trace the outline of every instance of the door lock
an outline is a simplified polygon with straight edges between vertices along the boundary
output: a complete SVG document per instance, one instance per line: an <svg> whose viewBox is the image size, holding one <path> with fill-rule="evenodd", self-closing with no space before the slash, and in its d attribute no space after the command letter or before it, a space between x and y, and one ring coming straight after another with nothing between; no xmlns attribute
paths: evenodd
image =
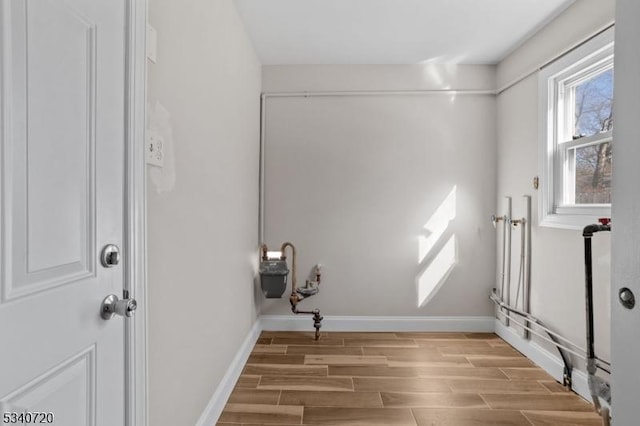
<svg viewBox="0 0 640 426"><path fill-rule="evenodd" d="M625 308L629 309L633 309L635 305L635 297L633 293L630 289L625 287L626 288L621 288L619 291L619 299L621 303Z"/></svg>
<svg viewBox="0 0 640 426"><path fill-rule="evenodd" d="M104 299L101 306L101 317L105 320L111 320L116 314L125 317L132 317L137 309L137 303L135 299L128 297L128 292L125 292L123 299L119 299L117 295L111 294Z"/></svg>
<svg viewBox="0 0 640 426"><path fill-rule="evenodd" d="M102 266L107 268L111 268L119 264L120 260L120 250L118 246L114 244L107 244L103 249L101 253L101 262Z"/></svg>

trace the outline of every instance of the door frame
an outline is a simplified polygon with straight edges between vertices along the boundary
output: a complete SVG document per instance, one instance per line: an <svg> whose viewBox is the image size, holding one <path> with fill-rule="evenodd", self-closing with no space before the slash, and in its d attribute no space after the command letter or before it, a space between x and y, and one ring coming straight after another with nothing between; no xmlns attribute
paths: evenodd
<svg viewBox="0 0 640 426"><path fill-rule="evenodd" d="M124 288L138 301L138 309L132 321L125 321L125 426L148 426L147 328L146 236L146 177L145 154L146 104L146 40L147 0L126 0L125 98L125 117L124 222L123 251L124 263Z"/></svg>

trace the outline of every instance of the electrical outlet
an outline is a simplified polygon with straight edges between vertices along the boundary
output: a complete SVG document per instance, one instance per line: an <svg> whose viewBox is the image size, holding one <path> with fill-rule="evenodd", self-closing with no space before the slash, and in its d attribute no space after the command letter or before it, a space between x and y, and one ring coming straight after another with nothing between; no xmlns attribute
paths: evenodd
<svg viewBox="0 0 640 426"><path fill-rule="evenodd" d="M146 151L146 162L151 165L159 167L164 167L165 146L164 141L162 137L159 133L152 131L147 132Z"/></svg>

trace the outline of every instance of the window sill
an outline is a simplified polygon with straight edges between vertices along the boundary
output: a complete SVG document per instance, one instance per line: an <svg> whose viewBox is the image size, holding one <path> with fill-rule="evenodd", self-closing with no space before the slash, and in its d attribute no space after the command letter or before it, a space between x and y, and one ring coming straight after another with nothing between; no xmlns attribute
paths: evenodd
<svg viewBox="0 0 640 426"><path fill-rule="evenodd" d="M610 217L610 211L608 214L598 215L572 214L547 214L541 217L541 219L538 224L541 227L582 231L584 227L591 224L598 223L598 219L602 217Z"/></svg>

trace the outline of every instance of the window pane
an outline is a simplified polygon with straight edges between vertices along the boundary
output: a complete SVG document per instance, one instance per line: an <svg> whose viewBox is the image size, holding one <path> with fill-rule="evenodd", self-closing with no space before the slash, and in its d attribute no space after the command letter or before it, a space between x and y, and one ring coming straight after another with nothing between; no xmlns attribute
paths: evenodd
<svg viewBox="0 0 640 426"><path fill-rule="evenodd" d="M613 121L612 111L613 93L613 69L609 69L576 86L575 89L575 104L574 139L582 137L589 136L612 129Z"/></svg>
<svg viewBox="0 0 640 426"><path fill-rule="evenodd" d="M606 204L611 203L611 172L612 168L611 153L611 142L574 148L575 168L575 204Z"/></svg>

